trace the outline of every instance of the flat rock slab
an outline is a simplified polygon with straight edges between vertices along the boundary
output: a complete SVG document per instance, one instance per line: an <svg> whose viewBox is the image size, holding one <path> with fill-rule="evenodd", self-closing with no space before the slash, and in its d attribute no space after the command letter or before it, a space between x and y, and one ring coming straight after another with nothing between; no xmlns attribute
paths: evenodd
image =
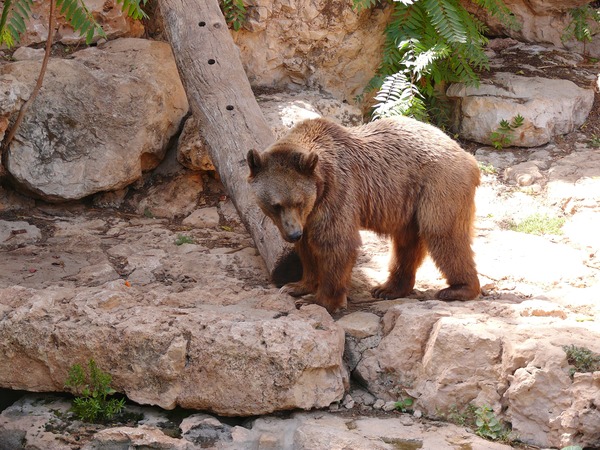
<svg viewBox="0 0 600 450"><path fill-rule="evenodd" d="M324 407L341 398L347 384L347 374L342 362L344 332L322 308L311 305L297 311L292 299L268 288L266 274L256 279L253 274L264 272L264 265L246 235L216 230L212 238L219 236L222 247L210 248L203 244L201 232L186 232L195 239L193 243L177 245L181 232L169 230L166 221L150 219L127 221L115 217L107 222L69 217L54 221L53 235L4 252L12 268L0 281L0 386L35 391L63 391L69 367L77 362L83 365L92 357L101 369L112 374L115 389L141 404L154 404L169 409L178 405L228 415L256 415L284 409Z"/></svg>
<svg viewBox="0 0 600 450"><path fill-rule="evenodd" d="M228 424L216 417L205 414L188 414L177 424L163 412L146 407L126 406L127 412L141 417L135 426L116 423L113 427L85 424L75 420L69 412L70 402L63 399L46 396L27 395L0 414L0 448L16 448L25 447L32 450L69 450L76 446L85 450L106 450L118 448L136 448L190 450L205 448L227 450L254 449L315 449L394 450L400 448L434 450L454 450L458 448L477 450L498 450L511 449L509 445L486 441L463 427L437 422L416 419L406 414L392 413L363 418L352 414L323 412L305 413L295 413L288 416L266 416L238 425ZM59 430L69 431L60 435Z"/></svg>

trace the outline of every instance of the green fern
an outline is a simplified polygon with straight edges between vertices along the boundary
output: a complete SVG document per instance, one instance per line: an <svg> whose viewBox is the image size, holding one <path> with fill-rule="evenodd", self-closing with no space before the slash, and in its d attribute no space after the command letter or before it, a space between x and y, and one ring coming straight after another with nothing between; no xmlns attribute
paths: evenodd
<svg viewBox="0 0 600 450"><path fill-rule="evenodd" d="M32 0L5 0L3 5L2 14L0 18L0 44L4 44L10 48L18 43L22 34L26 32L26 23L29 19L33 2Z"/></svg>
<svg viewBox="0 0 600 450"><path fill-rule="evenodd" d="M440 87L450 82L462 82L468 85L477 85L479 81L478 73L489 68L489 61L484 51L487 39L484 35L486 28L484 24L466 11L459 0L402 0L390 2L393 9L390 23L385 29L385 39L382 61L376 75L371 80L365 88L365 92L382 89L385 82L388 90L375 98L380 102L375 106L374 117L397 113L407 114L419 118L427 110L432 116L435 108L440 109ZM501 0L472 0L477 4L489 10L491 14L507 20L511 17L510 12ZM375 3L369 0L353 0L355 9L360 9ZM398 90L399 85L408 91L402 94ZM401 72L403 77L390 77ZM386 101L391 105L385 106Z"/></svg>

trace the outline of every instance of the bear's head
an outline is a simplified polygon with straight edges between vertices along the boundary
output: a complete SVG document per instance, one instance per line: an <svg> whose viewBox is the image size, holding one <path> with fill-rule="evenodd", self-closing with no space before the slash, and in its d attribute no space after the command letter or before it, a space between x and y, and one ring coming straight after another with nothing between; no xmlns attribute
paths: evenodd
<svg viewBox="0 0 600 450"><path fill-rule="evenodd" d="M275 223L285 240L292 243L299 241L302 237L307 219L315 204L317 197L317 177L315 172L318 161L318 154L310 152L305 152L299 147L287 145L274 146L262 153L255 150L249 150L247 160L250 169L249 182L253 189L260 207L265 214Z"/></svg>

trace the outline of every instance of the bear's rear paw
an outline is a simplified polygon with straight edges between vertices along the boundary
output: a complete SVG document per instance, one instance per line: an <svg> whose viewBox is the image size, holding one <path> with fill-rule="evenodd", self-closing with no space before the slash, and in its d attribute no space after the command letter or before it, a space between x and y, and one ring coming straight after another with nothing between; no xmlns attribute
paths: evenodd
<svg viewBox="0 0 600 450"><path fill-rule="evenodd" d="M303 306L311 305L312 304L316 304L316 302L314 298L307 298L309 299L303 298L299 298L295 300L294 301L295 306L298 310L299 309Z"/></svg>
<svg viewBox="0 0 600 450"><path fill-rule="evenodd" d="M375 298L380 298L385 300L405 297L412 293L413 289L402 286L399 286L395 284L385 283L376 287L371 290L371 295Z"/></svg>
<svg viewBox="0 0 600 450"><path fill-rule="evenodd" d="M323 304L313 297L307 298L300 298L295 300L295 306L298 310L303 306L305 306L313 304L317 304L326 308L329 313L332 314L347 309L347 301L345 301L340 305L332 303Z"/></svg>
<svg viewBox="0 0 600 450"><path fill-rule="evenodd" d="M472 300L478 298L481 292L478 284L474 286L466 284L457 284L441 290L436 294L436 298L442 300L447 301L456 300L461 301Z"/></svg>
<svg viewBox="0 0 600 450"><path fill-rule="evenodd" d="M285 285L281 288L279 292L281 293L290 295L294 297L298 297L309 294L314 293L314 290L302 282L293 282Z"/></svg>

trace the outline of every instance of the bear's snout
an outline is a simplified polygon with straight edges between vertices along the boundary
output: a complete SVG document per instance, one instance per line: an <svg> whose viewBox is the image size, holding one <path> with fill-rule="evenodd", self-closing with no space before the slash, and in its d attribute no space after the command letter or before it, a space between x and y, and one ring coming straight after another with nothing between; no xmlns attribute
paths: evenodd
<svg viewBox="0 0 600 450"><path fill-rule="evenodd" d="M286 235L285 238L288 242L293 243L298 242L301 238L303 234L301 230L298 230Z"/></svg>

